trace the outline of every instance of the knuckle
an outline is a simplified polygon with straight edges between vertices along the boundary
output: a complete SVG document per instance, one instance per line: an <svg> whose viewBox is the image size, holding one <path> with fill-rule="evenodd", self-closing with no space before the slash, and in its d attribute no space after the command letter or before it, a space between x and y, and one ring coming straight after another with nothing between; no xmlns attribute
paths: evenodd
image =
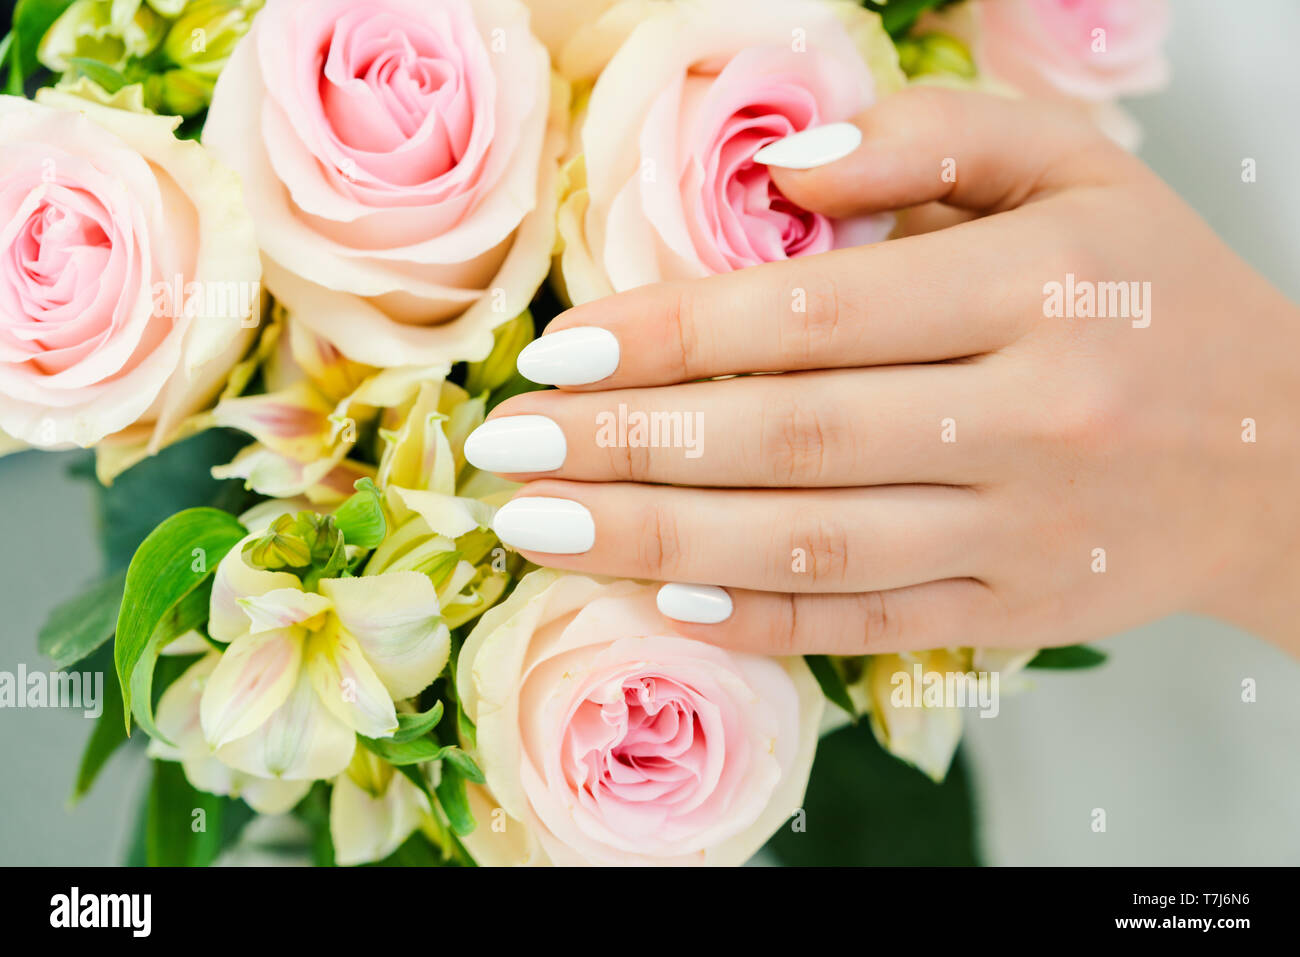
<svg viewBox="0 0 1300 957"><path fill-rule="evenodd" d="M651 476L652 462L650 446L628 441L614 442L608 449L610 473L619 481L642 483L652 481Z"/></svg>
<svg viewBox="0 0 1300 957"><path fill-rule="evenodd" d="M806 363L833 353L841 322L844 306L834 281L808 273L800 276L799 287L804 295L794 297L784 312L786 319L780 328L781 348L782 355L798 356Z"/></svg>
<svg viewBox="0 0 1300 957"><path fill-rule="evenodd" d="M879 646L893 647L896 643L897 619L890 607L890 600L884 592L874 591L859 595L857 601L859 608L863 639L863 648L869 651Z"/></svg>
<svg viewBox="0 0 1300 957"><path fill-rule="evenodd" d="M1068 393L1058 405L1054 420L1050 425L1057 443L1068 451L1087 453L1093 455L1104 452L1118 443L1128 417L1125 410L1126 402L1122 395L1122 390L1103 376L1092 378L1087 386L1077 388Z"/></svg>
<svg viewBox="0 0 1300 957"><path fill-rule="evenodd" d="M842 588L847 580L850 567L849 538L846 528L837 520L825 517L816 517L804 520L796 534L793 550L802 549L807 556L806 571L815 587L819 589Z"/></svg>
<svg viewBox="0 0 1300 957"><path fill-rule="evenodd" d="M701 366L695 337L697 328L695 299L688 284L682 283L673 285L667 302L664 333L669 347L665 350L666 362L671 362L674 366L673 370L680 381L687 381L699 377L693 372Z"/></svg>
<svg viewBox="0 0 1300 957"><path fill-rule="evenodd" d="M637 565L643 577L659 580L670 580L676 577L675 572L680 566L681 542L675 517L671 509L664 505L651 505L645 509L638 538Z"/></svg>
<svg viewBox="0 0 1300 957"><path fill-rule="evenodd" d="M779 408L764 411L763 459L769 464L771 478L775 486L808 487L819 486L826 472L828 435L821 416L815 409L784 401Z"/></svg>
<svg viewBox="0 0 1300 957"><path fill-rule="evenodd" d="M779 596L779 600L768 621L769 632L767 645L773 655L782 656L803 653L800 649L803 636L800 634L799 607L802 597L794 594L784 594Z"/></svg>

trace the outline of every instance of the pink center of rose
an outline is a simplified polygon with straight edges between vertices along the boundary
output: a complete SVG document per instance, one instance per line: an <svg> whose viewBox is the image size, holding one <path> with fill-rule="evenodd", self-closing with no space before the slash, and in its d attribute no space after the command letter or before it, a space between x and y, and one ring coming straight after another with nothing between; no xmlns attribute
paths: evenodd
<svg viewBox="0 0 1300 957"><path fill-rule="evenodd" d="M766 166L753 162L754 153L768 144L822 122L815 94L794 77L768 72L771 62L785 54L765 47L742 50L716 76L706 71L687 76L682 102L686 133L683 144L688 152L681 184L687 226L700 261L716 273L799 256L822 253L835 247L834 227L828 217L800 208L781 193Z"/></svg>
<svg viewBox="0 0 1300 957"><path fill-rule="evenodd" d="M588 697L580 702L567 727L563 751L564 771L578 800L625 835L649 830L666 815L689 812L712 789L722 740L716 711L692 689L668 677L649 674L624 678L618 688L621 693Z"/></svg>
<svg viewBox="0 0 1300 957"><path fill-rule="evenodd" d="M28 216L10 248L10 268L6 273L22 306L22 316L35 321L58 321L71 318L65 307L74 304L76 291L93 284L102 272L111 252L111 242L97 221L78 210L47 198Z"/></svg>
<svg viewBox="0 0 1300 957"><path fill-rule="evenodd" d="M319 98L328 127L345 157L339 170L351 179L362 173L390 186L408 187L431 183L454 172L461 162L478 160L491 139L493 89L483 44L462 4L448 4L430 11L429 22L393 11L358 9L340 15L320 47Z"/></svg>

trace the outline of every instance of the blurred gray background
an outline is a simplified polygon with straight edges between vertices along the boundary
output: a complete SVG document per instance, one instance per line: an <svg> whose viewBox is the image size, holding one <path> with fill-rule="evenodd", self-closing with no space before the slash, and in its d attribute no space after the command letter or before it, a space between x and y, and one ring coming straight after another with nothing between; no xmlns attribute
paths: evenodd
<svg viewBox="0 0 1300 957"><path fill-rule="evenodd" d="M1077 674L1033 672L1033 690L1004 700L998 719L968 719L967 755L975 778L985 859L995 864L1300 864L1300 663L1247 635L1202 619L1172 618L1105 642L1112 659L1098 670ZM1300 181L1300 74L1293 42L1300 34L1300 5L1291 0L1228 4L1213 0L1177 0L1170 50L1175 80L1167 92L1128 105L1146 129L1142 156L1189 201L1235 249L1291 297L1300 302ZM91 722L70 711L0 709L0 864L114 864L122 861L143 777L138 748L114 756L91 796L71 811L65 803ZM66 477L67 456L29 452L0 460L0 671L48 668L35 649L35 635L50 608L100 573L89 486ZM1243 185L1239 172L1245 156L1257 160L1258 182ZM1258 702L1241 702L1242 679L1257 682ZM1107 832L1091 831L1094 808L1106 810Z"/></svg>

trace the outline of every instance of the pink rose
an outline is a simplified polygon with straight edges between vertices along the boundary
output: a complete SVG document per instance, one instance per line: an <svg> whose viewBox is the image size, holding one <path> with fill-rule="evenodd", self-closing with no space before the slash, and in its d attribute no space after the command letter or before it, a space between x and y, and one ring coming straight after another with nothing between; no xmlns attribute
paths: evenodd
<svg viewBox="0 0 1300 957"><path fill-rule="evenodd" d="M105 440L146 453L175 438L184 420L212 401L253 337L259 314L260 269L251 221L243 207L238 182L196 143L177 140L172 132L179 119L105 106L66 92L44 90L38 104L18 97L0 97L0 346L0 430L30 445L48 448L92 445Z"/></svg>
<svg viewBox="0 0 1300 957"><path fill-rule="evenodd" d="M680 636L655 607L655 586L628 581L603 581L542 568L526 576L507 600L485 614L466 642L458 662L458 692L467 714L476 724L477 751L488 785L470 795L480 825L464 842L480 864L742 864L799 808L810 771L824 699L802 658L774 659L731 652Z"/></svg>
<svg viewBox="0 0 1300 957"><path fill-rule="evenodd" d="M554 157L560 148L558 133L546 144L551 84L547 52L529 31L527 8L513 0L270 0L231 57L215 89L203 141L242 175L265 260L267 287L292 315L358 362L385 367L480 359L490 352L493 328L523 311L547 272L554 227Z"/></svg>
<svg viewBox="0 0 1300 957"><path fill-rule="evenodd" d="M1160 52L1169 27L1169 8L1165 0L987 0L981 5L983 61L990 72L1029 94L1045 92L1085 101L1096 102L1154 91L1167 83L1168 65Z"/></svg>
<svg viewBox="0 0 1300 957"><path fill-rule="evenodd" d="M566 168L570 188L561 212L561 273L569 297L576 303L661 280L693 278L885 238L893 219L878 215L835 221L795 206L776 189L766 167L752 160L762 146L804 129L851 118L902 82L893 47L875 15L851 4L801 0L713 0L707 3L647 3L629 0L614 7L566 46L562 68L573 80L596 79L573 147L581 152Z"/></svg>

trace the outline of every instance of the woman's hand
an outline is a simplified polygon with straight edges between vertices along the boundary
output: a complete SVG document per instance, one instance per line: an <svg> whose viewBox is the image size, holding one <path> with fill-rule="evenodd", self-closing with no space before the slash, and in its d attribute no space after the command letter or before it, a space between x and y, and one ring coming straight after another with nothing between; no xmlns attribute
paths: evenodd
<svg viewBox="0 0 1300 957"><path fill-rule="evenodd" d="M497 516L499 537L537 563L594 573L726 587L665 589L660 606L695 637L757 651L853 654L962 645L1053 645L1093 639L1181 609L1215 614L1295 647L1300 568L1300 325L1297 310L1240 260L1151 172L1075 117L1048 107L932 88L888 97L859 119L864 141L846 157L818 168L774 173L785 196L805 208L837 216L910 207L913 236L689 282L647 287L571 309L519 359L524 374L564 389L518 396L501 405L466 447L472 462L529 483Z"/></svg>

